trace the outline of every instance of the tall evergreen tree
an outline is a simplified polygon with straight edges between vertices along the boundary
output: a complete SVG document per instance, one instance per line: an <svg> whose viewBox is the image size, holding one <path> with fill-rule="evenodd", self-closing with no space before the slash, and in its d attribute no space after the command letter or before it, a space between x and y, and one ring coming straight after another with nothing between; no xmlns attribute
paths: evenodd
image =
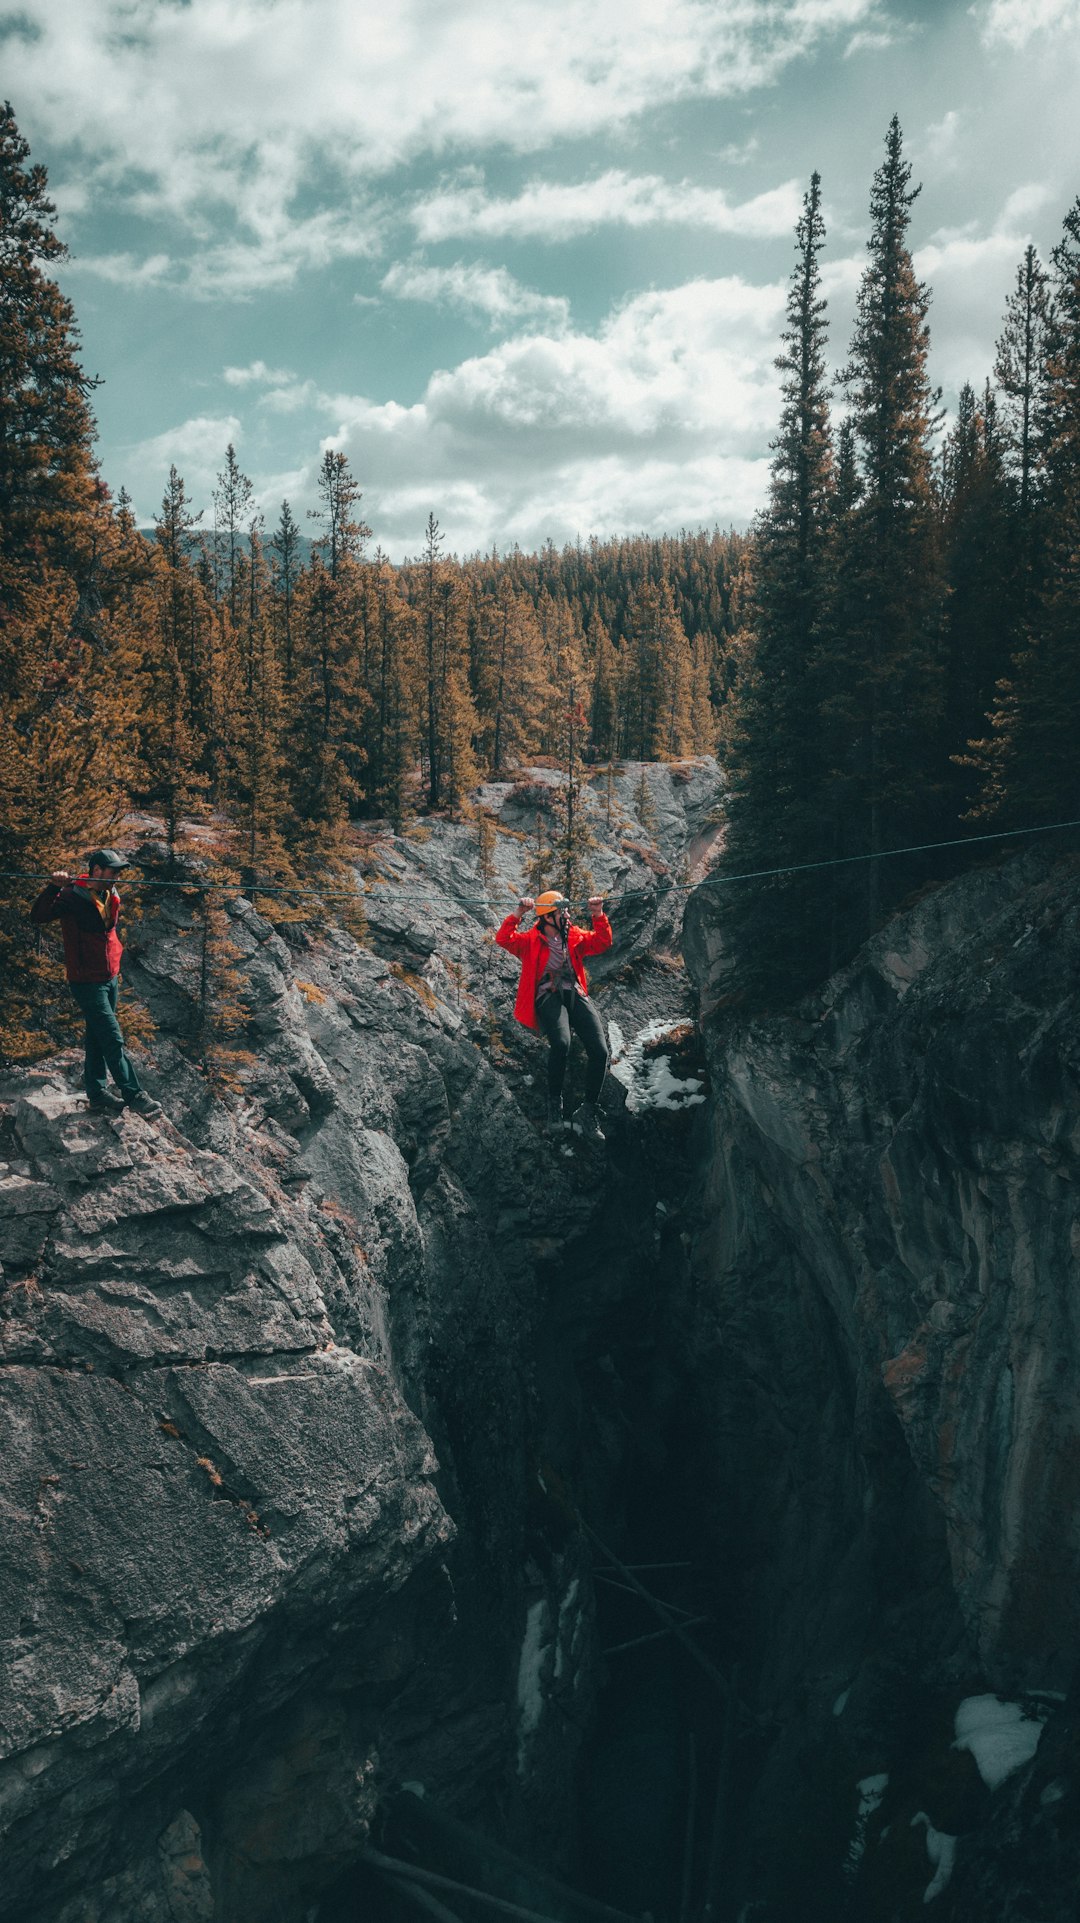
<svg viewBox="0 0 1080 1923"><path fill-rule="evenodd" d="M355 640L353 582L339 553L336 578L316 547L297 591L297 654L295 688L286 723L286 765L291 794L292 840L295 845L308 844L313 834L323 833L328 848L335 844L361 796L362 737L369 697L362 683Z"/></svg>
<svg viewBox="0 0 1080 1923"><path fill-rule="evenodd" d="M295 671L293 623L293 606L297 583L301 572L300 533L287 500L283 500L278 524L270 543L272 552L273 622L278 653L282 669L284 698L287 703L291 696Z"/></svg>
<svg viewBox="0 0 1080 1923"><path fill-rule="evenodd" d="M960 391L957 419L943 447L943 538L945 577L948 590L945 631L945 708L947 740L958 766L970 768L965 745L984 729L998 679L1006 671L1018 637L1020 578L1016 541L1016 514L1006 469L1005 448L993 389L988 382L980 403L968 383ZM970 799L970 781L956 780L955 810L962 813Z"/></svg>
<svg viewBox="0 0 1080 1923"><path fill-rule="evenodd" d="M45 985L55 972L25 922L27 878L64 862L116 824L135 763L132 714L133 649L139 609L129 549L130 523L116 520L94 466L89 394L94 385L80 367L76 320L49 271L67 254L56 233L44 167L29 164L29 149L7 104L0 111L0 962L5 982L0 1051L23 1058L40 1050L55 1032L56 998Z"/></svg>
<svg viewBox="0 0 1080 1923"><path fill-rule="evenodd" d="M1017 271L1016 284L1007 304L1003 330L997 344L994 374L1003 398L1004 429L1008 437L1022 536L1025 540L1037 505L1040 450L1046 426L1048 366L1051 329L1049 279L1033 245L1029 244Z"/></svg>
<svg viewBox="0 0 1080 1923"><path fill-rule="evenodd" d="M664 576L658 582L646 581L631 609L630 635L622 650L619 708L622 725L621 752L638 759L677 756L687 750L691 739L690 688L691 659L689 645L676 610L670 583Z"/></svg>
<svg viewBox="0 0 1080 1923"><path fill-rule="evenodd" d="M1023 640L1009 675L999 685L999 703L992 717L992 733L979 752L984 770L983 810L1011 823L1033 824L1080 817L1080 759L1076 747L1080 725L1080 330L1080 198L1065 217L1063 236L1051 255L1052 322L1049 331L1044 425L1038 475L1042 560L1030 602Z"/></svg>
<svg viewBox="0 0 1080 1923"><path fill-rule="evenodd" d="M588 633L592 657L592 677L590 727L592 741L599 755L609 758L614 754L619 735L618 693L620 676L618 659L608 629L598 612L590 622Z"/></svg>
<svg viewBox="0 0 1080 1923"><path fill-rule="evenodd" d="M945 825L944 796L946 761L941 633L942 591L930 444L938 399L927 374L929 292L916 276L907 240L912 205L921 190L913 187L895 115L887 133L885 159L873 178L868 264L860 285L850 359L844 378L861 458L863 494L851 520L855 565L848 582L850 626L833 638L828 667L843 710L854 766L843 797L856 851L872 857L888 846L930 838ZM893 862L887 881L876 858L866 862L865 926L875 926L887 901L909 889L921 870Z"/></svg>
<svg viewBox="0 0 1080 1923"><path fill-rule="evenodd" d="M425 756L429 807L436 808L440 805L442 778L441 749L441 709L442 679L440 667L439 628L439 588L445 567L440 557L444 539L435 516L431 511L427 522L422 563L422 617L425 684Z"/></svg>
<svg viewBox="0 0 1080 1923"><path fill-rule="evenodd" d="M322 530L315 544L332 581L336 582L344 563L360 561L372 530L357 513L362 496L359 485L352 473L347 456L340 450L326 449L317 479L319 506L309 511L309 516Z"/></svg>
<svg viewBox="0 0 1080 1923"><path fill-rule="evenodd" d="M254 489L249 477L240 470L234 447L231 442L227 447L225 468L217 477L217 484L212 496L214 511L214 559L220 597L224 600L233 628L239 624L244 550L244 530L253 513Z"/></svg>
<svg viewBox="0 0 1080 1923"><path fill-rule="evenodd" d="M552 695L535 614L527 597L516 593L506 580L499 594L481 596L474 613L475 639L471 683L479 718L478 747L492 774L500 775L529 758L542 734L544 717Z"/></svg>
<svg viewBox="0 0 1080 1923"><path fill-rule="evenodd" d="M819 860L829 839L827 766L820 708L823 694L818 658L829 588L830 531L834 483L826 363L827 322L819 259L825 243L820 177L813 174L796 231L796 262L790 285L778 368L783 377L781 421L773 449L769 505L757 528L758 562L751 645L728 717L731 791L725 865L737 872ZM825 967L828 918L822 914L820 875L784 875L732 887L728 909L742 985L768 998L789 991Z"/></svg>
<svg viewBox="0 0 1080 1923"><path fill-rule="evenodd" d="M82 370L74 312L50 275L68 251L55 232L55 208L47 194L47 173L40 164L29 165L29 145L19 132L9 103L0 108L0 561L13 560L22 568L36 560L70 568L77 579L96 483L92 448L94 424L87 397L97 383Z"/></svg>
<svg viewBox="0 0 1080 1923"><path fill-rule="evenodd" d="M565 779L557 798L557 822L551 844L552 864L562 891L572 900L584 897L592 887L592 876L588 866L588 855L596 843L588 821L583 763L589 732L586 702L589 690L583 638L576 612L563 601L556 604L553 623L554 671L553 715L557 726L557 753Z"/></svg>
<svg viewBox="0 0 1080 1923"><path fill-rule="evenodd" d="M387 815L399 833L414 804L409 782L415 766L418 705L417 621L415 612L401 592L391 565L377 557L367 577L368 612L366 626L372 638L372 669L369 682L371 700L367 736L367 802L374 813Z"/></svg>
<svg viewBox="0 0 1080 1923"><path fill-rule="evenodd" d="M284 766L282 671L271 626L269 573L262 544L262 516L253 512L246 534L246 595L236 632L237 648L235 688L231 731L230 800L237 814L249 886L260 868L279 875L283 872L286 805Z"/></svg>

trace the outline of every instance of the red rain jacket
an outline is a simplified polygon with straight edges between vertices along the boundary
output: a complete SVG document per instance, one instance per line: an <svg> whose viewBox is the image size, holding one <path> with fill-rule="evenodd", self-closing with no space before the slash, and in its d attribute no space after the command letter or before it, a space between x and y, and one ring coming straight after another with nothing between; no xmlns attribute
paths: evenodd
<svg viewBox="0 0 1080 1923"><path fill-rule="evenodd" d="M536 990L548 957L548 943L536 925L523 933L518 933L519 915L511 912L495 934L497 945L521 958L522 966L514 1012L516 1019L529 1029L538 1030L536 1015ZM607 916L601 913L594 917L591 931L570 924L566 949L581 993L587 996L588 985L581 957L604 953L612 945L612 930Z"/></svg>
<svg viewBox="0 0 1080 1923"><path fill-rule="evenodd" d="M80 876L75 882L61 885L49 883L30 909L30 922L42 924L55 919L60 919L67 979L74 983L107 984L119 973L123 949L117 931L121 900L114 889L105 899L105 918L88 886L88 876Z"/></svg>

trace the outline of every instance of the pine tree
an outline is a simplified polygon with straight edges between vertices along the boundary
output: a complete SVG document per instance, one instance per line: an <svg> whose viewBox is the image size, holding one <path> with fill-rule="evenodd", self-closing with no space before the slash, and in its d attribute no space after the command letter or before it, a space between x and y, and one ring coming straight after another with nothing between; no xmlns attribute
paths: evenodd
<svg viewBox="0 0 1080 1923"><path fill-rule="evenodd" d="M425 678L425 731L426 773L429 806L433 809L440 805L442 780L441 742L442 735L441 716L442 679L440 660L439 589L444 569L440 554L444 539L433 511L428 518L422 564L422 620Z"/></svg>
<svg viewBox="0 0 1080 1923"><path fill-rule="evenodd" d="M600 616L596 614L590 624L588 634L592 655L592 679L590 729L593 744L599 754L610 758L615 751L619 732L618 696L619 678L619 664L608 629Z"/></svg>
<svg viewBox="0 0 1080 1923"><path fill-rule="evenodd" d="M757 529L758 565L751 640L727 719L728 766L731 783L724 864L732 873L806 863L821 857L825 820L826 766L819 710L823 696L818 661L829 585L830 533L834 480L828 404L826 304L821 293L820 257L825 239L819 175L813 174L796 231L796 254L778 368L783 375L781 421L773 449L769 506ZM826 958L820 878L787 874L731 887L728 913L741 986L767 998L788 993L822 970Z"/></svg>
<svg viewBox="0 0 1080 1923"><path fill-rule="evenodd" d="M328 847L335 842L361 796L361 744L368 699L361 680L354 635L352 581L349 575L334 577L317 549L298 587L296 619L297 658L293 702L286 719L286 761L292 820L289 832L293 845L306 845L314 832L325 832Z"/></svg>
<svg viewBox="0 0 1080 1923"><path fill-rule="evenodd" d="M477 873L486 889L496 879L495 853L497 846L497 819L489 810L481 806L477 810Z"/></svg>
<svg viewBox="0 0 1080 1923"><path fill-rule="evenodd" d="M214 560L220 598L224 599L233 628L239 624L244 529L254 514L254 491L251 481L239 468L234 447L231 442L227 447L225 470L217 475L217 485L212 496L214 511Z"/></svg>
<svg viewBox="0 0 1080 1923"><path fill-rule="evenodd" d="M863 494L851 517L854 563L847 586L850 623L829 645L828 670L850 747L851 769L842 798L858 852L873 855L891 845L930 839L948 822L943 806L945 758L941 633L942 593L930 446L937 399L927 376L929 292L916 276L907 242L911 208L921 189L910 187L911 167L903 159L901 130L895 116L887 132L885 160L875 175L871 195L870 260L860 285L850 361L844 378L861 456ZM876 925L886 901L910 888L920 869L891 862L887 882L877 859L866 862L865 926Z"/></svg>
<svg viewBox="0 0 1080 1923"><path fill-rule="evenodd" d="M175 850L183 817L205 793L209 784L204 765L205 731L212 704L210 688L213 668L211 633L212 609L191 562L192 535L200 516L192 514L182 479L173 465L159 515L155 520L155 622L146 635L140 670L141 761L144 772L144 799L162 807L170 855Z"/></svg>
<svg viewBox="0 0 1080 1923"><path fill-rule="evenodd" d="M0 108L0 563L61 565L80 578L83 545L97 488L92 448L94 424L87 397L97 383L82 371L74 312L49 274L68 252L54 231L55 208L47 195L47 174L41 164L28 165L30 148L19 132L9 103Z"/></svg>
<svg viewBox="0 0 1080 1923"><path fill-rule="evenodd" d="M1062 820L1080 816L1080 761L1076 747L1080 725L1080 518L1080 198L1066 215L1063 236L1051 255L1052 305L1039 481L1042 561L1029 606L1023 641L1009 675L999 685L991 735L978 752L985 773L981 809L1012 824Z"/></svg>
<svg viewBox="0 0 1080 1923"><path fill-rule="evenodd" d="M367 604L366 628L372 639L372 659L369 681L371 700L367 731L367 799L372 812L389 816L396 833L400 833L412 809L411 778L416 761L417 699L417 624L415 612L401 592L392 567L377 557L366 578Z"/></svg>
<svg viewBox="0 0 1080 1923"><path fill-rule="evenodd" d="M712 676L709 644L704 636L698 634L693 640L691 651L690 694L690 721L692 744L694 754L713 754L717 744L717 726L711 691Z"/></svg>
<svg viewBox="0 0 1080 1923"><path fill-rule="evenodd" d="M360 561L372 530L357 514L362 497L360 487L351 471L347 456L340 450L326 449L318 474L319 505L308 514L323 530L315 544L332 581L336 582L345 563Z"/></svg>
<svg viewBox="0 0 1080 1923"><path fill-rule="evenodd" d="M1028 541L1031 521L1038 504L1039 456L1046 425L1048 361L1052 321L1049 294L1049 280L1033 245L1029 245L1017 270L1016 285L1008 301L1003 330L997 344L994 374L1003 398L1003 413L1016 489L1022 539Z"/></svg>
<svg viewBox="0 0 1080 1923"><path fill-rule="evenodd" d="M247 872L242 878L249 887L263 870L282 878L286 864L283 838L286 812L284 764L282 672L270 621L270 582L261 540L261 514L253 514L247 530L247 591L237 630L236 692L231 737L230 800L238 818Z"/></svg>
<svg viewBox="0 0 1080 1923"><path fill-rule="evenodd" d="M288 704L292 692L295 669L294 659L293 606L297 582L301 572L300 535L288 501L283 500L277 529L271 539L273 596L272 615L277 650L282 669L284 701Z"/></svg>
<svg viewBox="0 0 1080 1923"><path fill-rule="evenodd" d="M621 752L637 759L677 756L685 752L691 740L690 699L690 648L675 609L670 583L664 578L659 583L646 581L630 610L631 630L622 652L622 684L618 695L622 729Z"/></svg>
<svg viewBox="0 0 1080 1923"><path fill-rule="evenodd" d="M533 897L548 889L556 857L552 848L543 814L538 810L535 816L533 830L529 840L525 871L526 886Z"/></svg>
<svg viewBox="0 0 1080 1923"><path fill-rule="evenodd" d="M425 545L416 583L421 636L423 704L423 759L430 809L449 805L452 815L478 776L473 743L479 727L469 684L469 597L463 575L441 558L443 539L436 517L431 513L425 532Z"/></svg>
<svg viewBox="0 0 1080 1923"><path fill-rule="evenodd" d="M646 767L642 766L640 770L634 793L634 812L637 820L649 835L653 835L657 826L658 817Z"/></svg>
<svg viewBox="0 0 1080 1923"><path fill-rule="evenodd" d="M0 961L6 988L0 1017L0 1053L9 1058L29 1059L47 1049L68 1000L58 988L56 962L26 922L26 897L36 895L49 872L116 827L126 797L114 774L123 760L123 721L118 712L115 751L101 755L102 736L109 724L105 707L95 703L101 660L73 631L79 592L67 572L42 566L20 578L10 564L6 568L7 608L0 633L0 864L0 916Z"/></svg>
<svg viewBox="0 0 1080 1923"><path fill-rule="evenodd" d="M1021 615L1022 567L1017 565L1016 516L1005 464L1005 446L998 423L996 397L988 382L980 404L968 383L960 392L957 420L945 443L943 467L943 538L948 595L945 630L947 740L959 766L971 767L965 745L983 730L994 701L994 691L1018 642ZM962 813L970 798L966 784L957 780L955 807Z"/></svg>
<svg viewBox="0 0 1080 1923"><path fill-rule="evenodd" d="M474 639L471 684L478 715L478 749L492 775L500 776L529 758L540 740L552 692L545 671L544 655L534 610L526 597L514 593L507 581L498 595L483 595L475 606L473 618Z"/></svg>
<svg viewBox="0 0 1080 1923"><path fill-rule="evenodd" d="M556 803L556 825L552 834L551 855L560 888L571 900L583 897L593 885L586 859L596 844L588 819L583 761L589 733L586 699L589 688L583 637L575 612L562 600L553 607L551 637L554 682L553 717L556 728L556 752L564 778Z"/></svg>
<svg viewBox="0 0 1080 1923"><path fill-rule="evenodd" d="M62 1027L68 997L55 989L56 965L26 921L27 878L43 875L116 827L125 798L124 782L134 771L132 652L138 616L136 569L129 565L130 518L116 520L94 467L89 393L96 384L82 372L73 312L48 272L67 252L56 234L45 169L29 163L28 147L7 104L0 112L0 959L5 981L0 1050L23 1059L40 1051Z"/></svg>

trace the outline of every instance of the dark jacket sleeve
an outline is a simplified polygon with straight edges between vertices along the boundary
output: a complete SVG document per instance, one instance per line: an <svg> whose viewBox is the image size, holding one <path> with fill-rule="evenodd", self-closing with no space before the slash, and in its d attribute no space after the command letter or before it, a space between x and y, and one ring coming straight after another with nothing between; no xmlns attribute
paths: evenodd
<svg viewBox="0 0 1080 1923"><path fill-rule="evenodd" d="M33 904L29 912L30 923L41 924L59 918L63 911L62 900L64 889L55 883L48 883Z"/></svg>

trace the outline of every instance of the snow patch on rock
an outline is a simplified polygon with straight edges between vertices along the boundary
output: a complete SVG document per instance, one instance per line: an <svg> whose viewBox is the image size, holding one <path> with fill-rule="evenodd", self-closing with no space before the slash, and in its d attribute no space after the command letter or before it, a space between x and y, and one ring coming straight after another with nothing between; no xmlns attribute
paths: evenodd
<svg viewBox="0 0 1080 1923"><path fill-rule="evenodd" d="M651 1045L674 1033L682 1024L666 1020L656 1020L646 1025L628 1043L617 1021L609 1022L609 1039L611 1050L611 1073L627 1090L627 1108L630 1113L640 1113L649 1109L680 1110L706 1101L702 1080L692 1077L681 1077L673 1070L670 1056L663 1054L646 1056L645 1050Z"/></svg>
<svg viewBox="0 0 1080 1923"><path fill-rule="evenodd" d="M1042 1732L1042 1723L1027 1716L1019 1704L1001 1701L995 1694L966 1698L959 1706L955 1720L955 1749L971 1751L984 1783L994 1791L1015 1771L1029 1762L1036 1752Z"/></svg>
<svg viewBox="0 0 1080 1923"><path fill-rule="evenodd" d="M529 1605L518 1667L518 1770L523 1776L526 1772L529 1742L539 1725L544 1705L542 1673L549 1646L545 1634L548 1623L548 1607L545 1599L541 1598Z"/></svg>

